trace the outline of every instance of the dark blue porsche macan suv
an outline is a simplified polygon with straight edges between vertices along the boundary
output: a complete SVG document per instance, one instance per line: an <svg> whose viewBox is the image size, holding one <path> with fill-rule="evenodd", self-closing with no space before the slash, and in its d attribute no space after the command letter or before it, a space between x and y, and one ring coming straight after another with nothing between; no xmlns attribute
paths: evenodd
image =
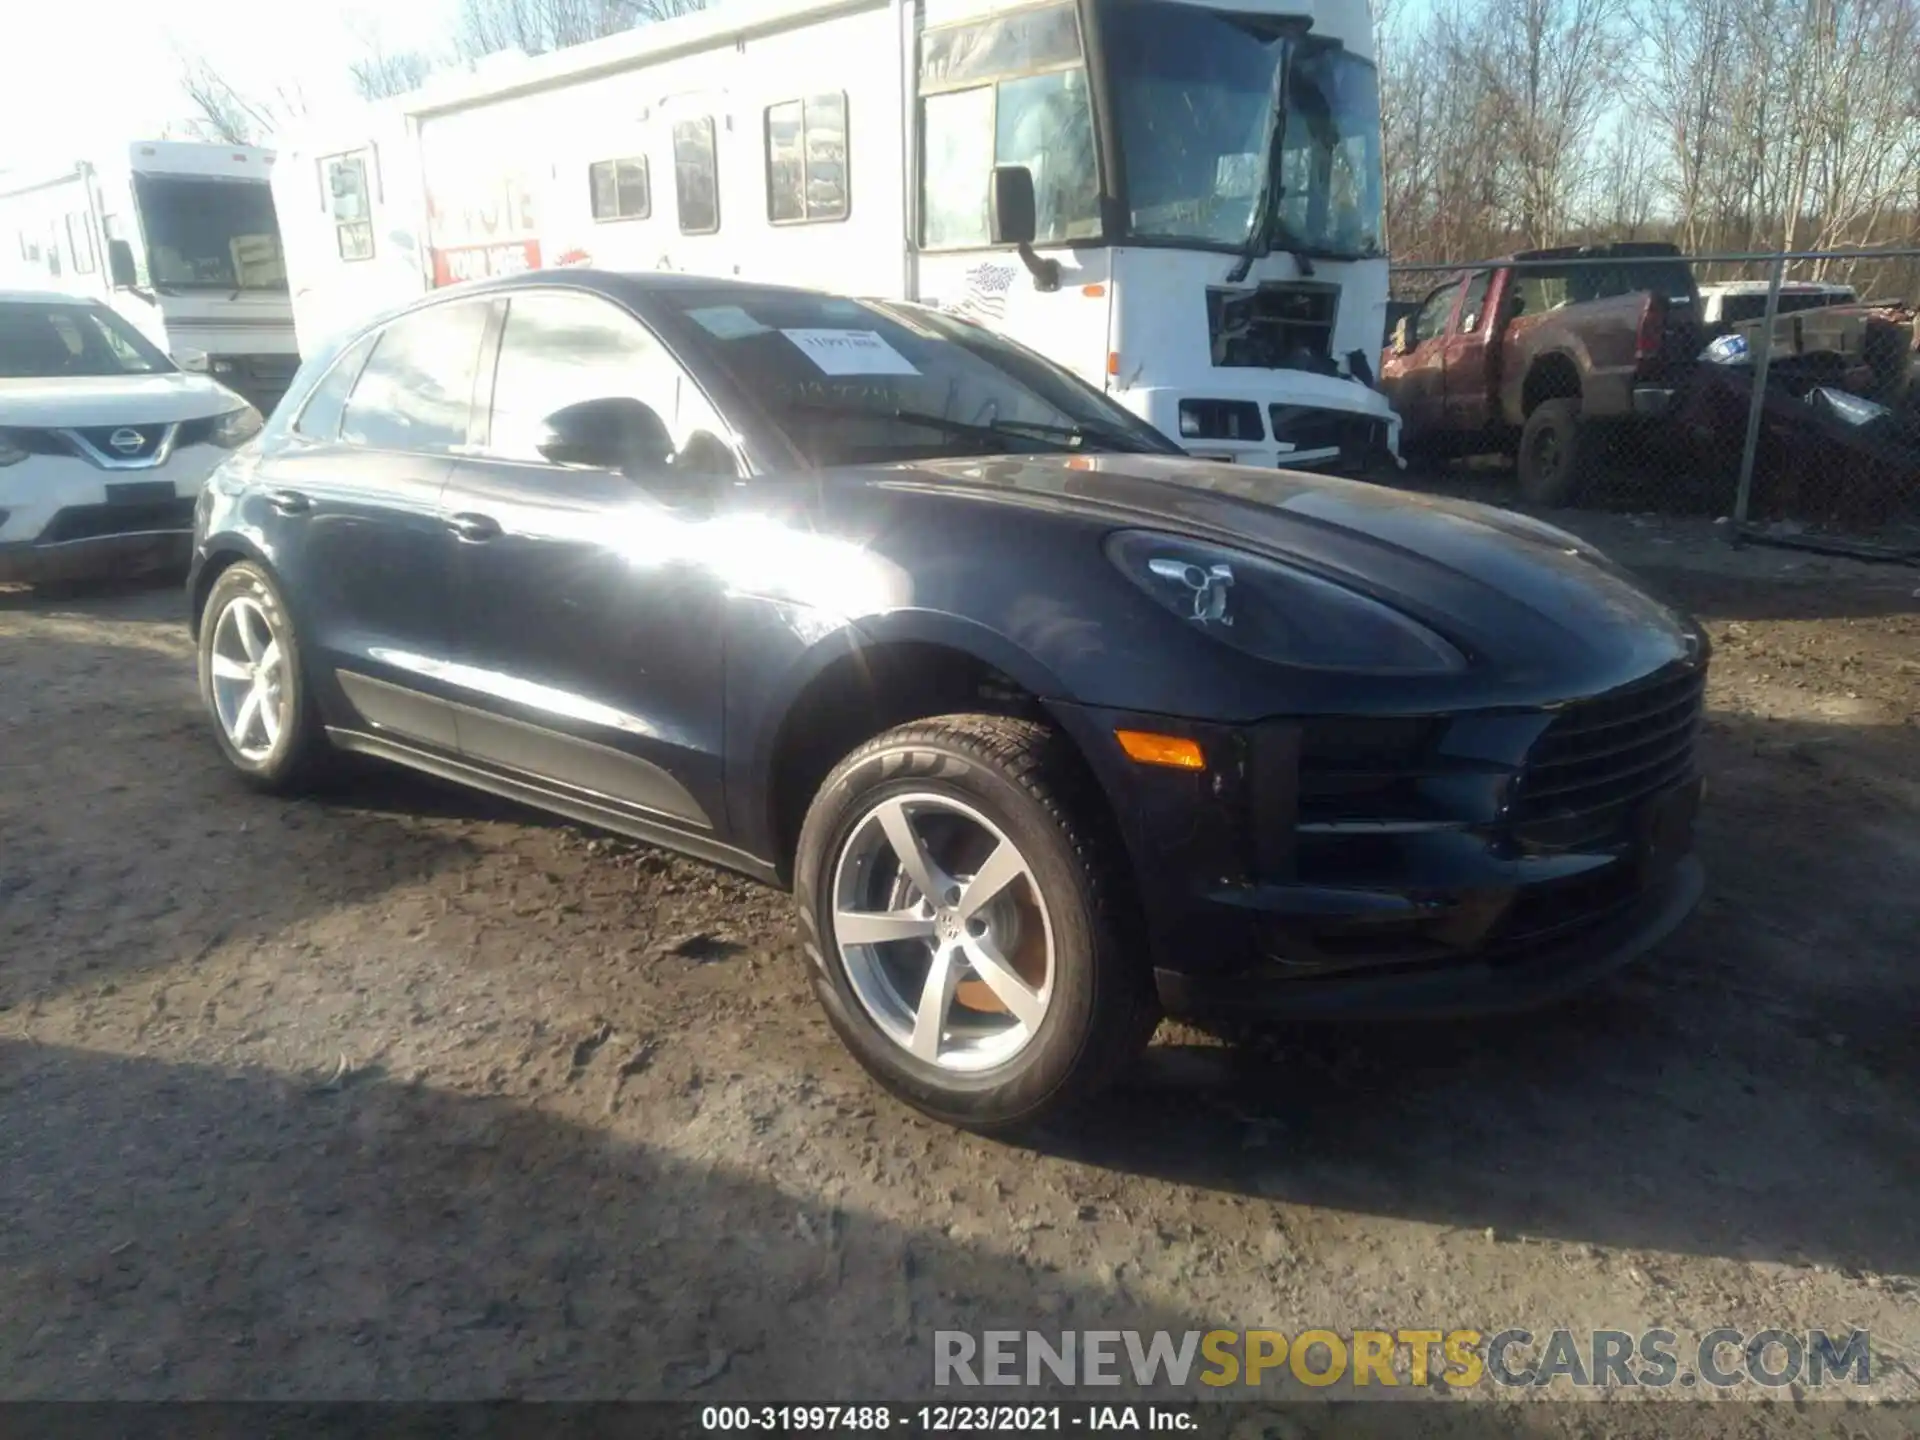
<svg viewBox="0 0 1920 1440"><path fill-rule="evenodd" d="M981 1129L1015 1128L1088 1094L1144 1045L1163 1010L1201 1018L1444 1013L1518 1006L1559 995L1648 949L1681 924L1703 887L1691 849L1705 638L1576 538L1516 515L1347 481L1194 461L1087 385L981 326L920 308L702 278L538 271L437 293L312 355L263 434L217 471L199 502L190 597L202 693L225 757L259 788L296 787L336 750L379 756L794 887L815 989L838 1033L878 1080L927 1113Z"/></svg>

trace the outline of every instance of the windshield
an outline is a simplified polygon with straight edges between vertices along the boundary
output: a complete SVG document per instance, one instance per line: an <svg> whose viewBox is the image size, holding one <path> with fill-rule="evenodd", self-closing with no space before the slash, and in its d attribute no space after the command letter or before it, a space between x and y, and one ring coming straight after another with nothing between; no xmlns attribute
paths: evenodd
<svg viewBox="0 0 1920 1440"><path fill-rule="evenodd" d="M262 181L137 175L134 181L148 253L148 270L154 287L286 291L288 287L284 255L268 184Z"/></svg>
<svg viewBox="0 0 1920 1440"><path fill-rule="evenodd" d="M1101 14L1114 94L1126 97L1117 114L1133 231L1137 237L1243 246L1252 238L1267 152L1277 66L1290 62L1288 106L1271 193L1274 207L1273 247L1332 257L1358 258L1383 253L1378 77L1372 65L1327 42L1294 39L1298 28L1278 17L1217 12L1174 0L1109 0Z"/></svg>
<svg viewBox="0 0 1920 1440"><path fill-rule="evenodd" d="M109 376L169 372L175 368L163 354L119 316L101 307L59 302L13 301L0 303L0 378L39 378Z"/></svg>
<svg viewBox="0 0 1920 1440"><path fill-rule="evenodd" d="M668 299L682 322L674 327L682 346L720 367L809 461L821 467L997 453L1118 451L1181 453L1164 437L1051 363L969 322L914 308L791 292L732 289L674 292Z"/></svg>

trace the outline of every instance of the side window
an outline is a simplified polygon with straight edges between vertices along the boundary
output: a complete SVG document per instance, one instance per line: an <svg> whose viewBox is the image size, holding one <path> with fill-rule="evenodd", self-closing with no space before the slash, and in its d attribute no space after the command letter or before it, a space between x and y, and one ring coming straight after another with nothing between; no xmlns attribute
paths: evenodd
<svg viewBox="0 0 1920 1440"><path fill-rule="evenodd" d="M295 432L313 440L331 442L338 439L347 398L360 374L376 337L368 334L345 349L310 391L293 425Z"/></svg>
<svg viewBox="0 0 1920 1440"><path fill-rule="evenodd" d="M653 409L679 442L695 428L715 428L709 411L666 350L638 320L599 297L576 292L535 292L510 299L495 375L488 452L502 459L545 464L536 447L543 420L557 410L584 401L618 396L638 399Z"/></svg>
<svg viewBox="0 0 1920 1440"><path fill-rule="evenodd" d="M1458 325L1458 334L1475 334L1481 329L1493 272L1483 271L1471 277L1468 282Z"/></svg>
<svg viewBox="0 0 1920 1440"><path fill-rule="evenodd" d="M672 134L679 229L684 235L715 233L720 227L714 123L710 116L674 124Z"/></svg>
<svg viewBox="0 0 1920 1440"><path fill-rule="evenodd" d="M594 162L588 167L592 217L596 222L650 218L651 212L650 177L648 163L645 155Z"/></svg>
<svg viewBox="0 0 1920 1440"><path fill-rule="evenodd" d="M61 248L57 227L49 225L45 255L48 274L54 278L60 278L63 274Z"/></svg>
<svg viewBox="0 0 1920 1440"><path fill-rule="evenodd" d="M1096 237L1100 231L1093 125L1076 12L1071 5L1050 4L1022 9L988 19L927 30L921 44L922 243L930 248L987 245L989 171L996 165L1023 165L1032 173L1036 202L1036 240L1042 244Z"/></svg>
<svg viewBox="0 0 1920 1440"><path fill-rule="evenodd" d="M986 245L989 237L988 188L994 161L994 88L984 87L929 96L922 101L924 155L922 169L922 242L929 248Z"/></svg>
<svg viewBox="0 0 1920 1440"><path fill-rule="evenodd" d="M845 220L849 212L847 161L847 104L844 92L789 101L766 108L765 127L769 221L776 224Z"/></svg>
<svg viewBox="0 0 1920 1440"><path fill-rule="evenodd" d="M1571 293L1567 273L1530 269L1519 272L1517 294L1516 314L1537 315L1549 312L1570 303Z"/></svg>
<svg viewBox="0 0 1920 1440"><path fill-rule="evenodd" d="M1460 288L1457 282L1440 289L1428 297L1417 314L1413 328L1413 343L1417 345L1442 334Z"/></svg>
<svg viewBox="0 0 1920 1440"><path fill-rule="evenodd" d="M92 274L97 267L92 235L87 215L83 212L72 212L66 218L68 242L75 272L81 274Z"/></svg>
<svg viewBox="0 0 1920 1440"><path fill-rule="evenodd" d="M320 161L323 195L336 229L337 252L341 260L350 262L372 259L375 248L368 177L368 152L358 151L324 158Z"/></svg>
<svg viewBox="0 0 1920 1440"><path fill-rule="evenodd" d="M343 441L375 448L440 454L466 444L479 349L488 313L487 301L469 301L439 305L407 315L391 323L380 335L346 405L341 431Z"/></svg>

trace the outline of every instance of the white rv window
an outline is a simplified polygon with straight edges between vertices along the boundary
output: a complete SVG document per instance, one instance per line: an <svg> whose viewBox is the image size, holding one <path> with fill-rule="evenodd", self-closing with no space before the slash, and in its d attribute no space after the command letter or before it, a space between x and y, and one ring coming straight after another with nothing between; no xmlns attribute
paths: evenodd
<svg viewBox="0 0 1920 1440"><path fill-rule="evenodd" d="M350 262L370 259L375 255L366 151L323 158L320 162L324 194L329 212L335 223L337 252L342 260Z"/></svg>
<svg viewBox="0 0 1920 1440"><path fill-rule="evenodd" d="M676 198L680 231L684 234L716 233L720 226L714 122L710 116L694 120L678 122L673 127Z"/></svg>
<svg viewBox="0 0 1920 1440"><path fill-rule="evenodd" d="M75 272L82 274L93 273L96 267L95 250L87 216L83 211L68 214L66 222L69 248Z"/></svg>
<svg viewBox="0 0 1920 1440"><path fill-rule="evenodd" d="M597 222L650 218L651 209L649 162L644 155L595 162L589 166L589 175L592 216Z"/></svg>
<svg viewBox="0 0 1920 1440"><path fill-rule="evenodd" d="M768 218L774 224L801 223L842 220L849 214L847 101L844 92L775 104L765 111L765 132L768 175Z"/></svg>

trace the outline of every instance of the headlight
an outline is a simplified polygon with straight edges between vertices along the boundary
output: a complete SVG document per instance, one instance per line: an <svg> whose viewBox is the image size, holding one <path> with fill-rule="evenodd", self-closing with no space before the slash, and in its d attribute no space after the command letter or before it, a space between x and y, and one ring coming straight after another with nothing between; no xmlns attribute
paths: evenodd
<svg viewBox="0 0 1920 1440"><path fill-rule="evenodd" d="M1385 605L1336 584L1270 560L1205 542L1135 530L1114 535L1107 551L1122 572L1174 614L1217 639L1265 660L1307 668L1374 673L1439 673L1464 670L1465 657L1442 637Z"/></svg>
<svg viewBox="0 0 1920 1440"><path fill-rule="evenodd" d="M213 443L227 449L236 449L261 432L263 420L257 409L250 404L219 417L215 422L210 438Z"/></svg>

